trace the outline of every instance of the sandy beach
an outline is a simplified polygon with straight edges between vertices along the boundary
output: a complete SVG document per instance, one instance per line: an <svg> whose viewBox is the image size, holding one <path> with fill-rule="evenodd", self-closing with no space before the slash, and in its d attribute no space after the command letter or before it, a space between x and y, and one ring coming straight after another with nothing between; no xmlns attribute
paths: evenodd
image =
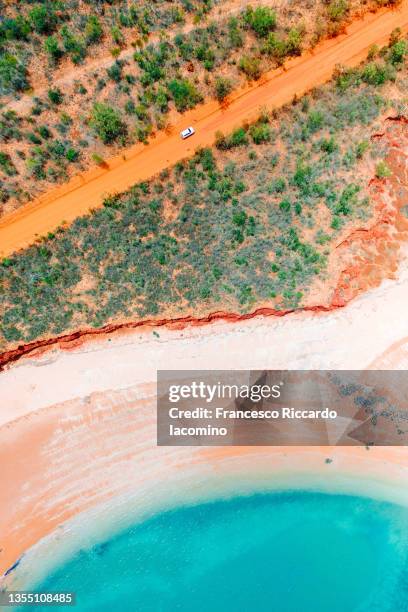
<svg viewBox="0 0 408 612"><path fill-rule="evenodd" d="M275 448L157 448L156 443L155 384L157 369L276 369L406 369L408 361L408 320L404 315L408 294L408 265L402 264L397 280L386 280L379 286L354 300L344 308L325 313L299 313L280 318L260 317L236 323L217 322L211 325L181 329L149 328L113 334L67 347L53 347L39 356L23 358L1 373L0 455L2 474L0 570L3 574L24 555L17 568L4 579L8 585L27 584L43 577L59 556L63 557L76 547L89 545L156 509L179 503L258 490L298 487L365 494L407 504L408 456L405 448Z"/></svg>

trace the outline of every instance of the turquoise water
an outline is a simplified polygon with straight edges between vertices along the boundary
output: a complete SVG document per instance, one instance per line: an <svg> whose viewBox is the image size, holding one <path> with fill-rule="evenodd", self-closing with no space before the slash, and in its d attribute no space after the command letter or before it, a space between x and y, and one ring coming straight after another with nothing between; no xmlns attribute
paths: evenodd
<svg viewBox="0 0 408 612"><path fill-rule="evenodd" d="M408 510L398 506L356 497L303 493L257 495L178 509L160 514L90 551L82 551L41 585L38 590L68 590L77 592L77 604L74 612L93 611L149 611L216 612L221 611L248 612L253 610L277 612L403 612L408 610Z"/></svg>

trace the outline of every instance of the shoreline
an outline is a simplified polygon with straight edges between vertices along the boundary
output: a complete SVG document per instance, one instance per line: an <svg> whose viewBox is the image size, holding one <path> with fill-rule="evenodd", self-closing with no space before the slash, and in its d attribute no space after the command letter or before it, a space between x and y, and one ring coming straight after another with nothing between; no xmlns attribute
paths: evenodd
<svg viewBox="0 0 408 612"><path fill-rule="evenodd" d="M22 557L18 565L0 584L12 587L29 572L34 580L33 569L47 573L71 543L92 544L92 527L96 539L106 539L114 527L118 528L150 511L171 504L185 503L211 496L290 487L362 494L408 505L408 450L403 447L376 447L369 450L359 447L156 447L156 369L165 369L408 369L408 319L398 314L408 300L408 259L404 257L396 280L385 280L379 287L361 295L342 309L323 314L295 314L279 319L263 317L236 323L215 323L210 326L160 330L159 338L149 330L117 335L65 349L56 349L40 356L23 359L0 373L0 396L4 399L0 419L0 460L3 467L2 488L3 503L0 512L1 549L0 554L0 574L4 574ZM36 550L42 556L43 562L35 561Z"/></svg>
<svg viewBox="0 0 408 612"><path fill-rule="evenodd" d="M208 457L208 449L191 457L185 457L176 478L172 472L163 471L163 479L157 483L146 482L145 487L112 499L93 508L78 514L41 539L19 558L15 567L9 568L8 575L0 579L0 586L11 590L34 588L81 550L88 550L97 545L106 542L135 525L159 513L181 507L262 493L276 493L288 491L309 492L338 495L358 496L408 507L408 492L405 487L408 477L407 449L392 449L385 447L368 451L364 448L353 449L316 447L281 448L277 449L230 449L219 456L216 449ZM217 470L211 474L207 465L209 459L217 464ZM325 464L326 456L331 457L335 466Z"/></svg>
<svg viewBox="0 0 408 612"><path fill-rule="evenodd" d="M343 308L324 313L293 313L281 318L261 316L236 322L217 321L204 326L164 327L157 331L149 327L102 336L64 346L56 346L42 354L27 356L8 366L0 374L0 396L8 408L0 413L0 426L46 407L101 393L131 389L136 385L155 385L157 369L222 369L408 369L408 319L397 313L408 301L408 244L401 247L401 262L397 278L384 280L380 286L358 296Z"/></svg>

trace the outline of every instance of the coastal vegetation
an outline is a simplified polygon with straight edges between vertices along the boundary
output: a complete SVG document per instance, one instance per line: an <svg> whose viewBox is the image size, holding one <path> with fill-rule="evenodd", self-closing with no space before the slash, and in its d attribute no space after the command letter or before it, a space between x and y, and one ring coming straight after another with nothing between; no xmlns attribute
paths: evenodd
<svg viewBox="0 0 408 612"><path fill-rule="evenodd" d="M3 17L0 21L0 99L9 104L0 111L0 152L10 158L10 165L0 165L0 215L13 209L47 189L94 164L96 158L107 159L122 148L138 141L146 143L157 130L165 129L174 116L194 107L205 99L214 98L226 105L231 92L246 82L259 79L265 71L284 64L286 60L315 45L321 38L338 34L357 11L379 6L378 0L317 0L301 0L276 9L264 5L249 6L243 10L227 11L223 3L210 0L164 0L160 3L86 0L0 2ZM12 99L27 94L24 110L14 106ZM174 31L164 31L174 25Z"/></svg>
<svg viewBox="0 0 408 612"><path fill-rule="evenodd" d="M385 113L404 114L407 85L407 42L396 32L387 48L370 50L370 59L356 70L338 68L331 83L273 113L263 112L254 124L239 127L230 134L217 133L216 147L199 150L192 159L181 162L153 179L134 186L128 193L107 196L103 208L76 220L70 227L62 228L37 244L0 262L1 348L82 327L99 327L112 321L202 314L221 309L245 313L263 304L278 310L301 308L315 284L325 280L334 245L356 225L367 222L374 211L365 185L375 173L381 180L390 174L381 146L371 139ZM96 109L94 129L98 130L99 113L106 113L115 131L120 125L106 108ZM11 159L2 156L0 164L12 173ZM50 139L54 156L58 141ZM19 129L11 120L7 130ZM73 155L66 146L60 154ZM33 129L34 137L46 138ZM33 157L33 171L38 171Z"/></svg>

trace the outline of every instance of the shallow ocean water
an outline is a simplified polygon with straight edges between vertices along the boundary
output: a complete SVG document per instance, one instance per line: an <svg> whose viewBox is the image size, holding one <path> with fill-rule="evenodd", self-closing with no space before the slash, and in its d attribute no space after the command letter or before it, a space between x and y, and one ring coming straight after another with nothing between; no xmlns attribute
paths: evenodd
<svg viewBox="0 0 408 612"><path fill-rule="evenodd" d="M64 590L77 592L77 603L74 612L93 611L183 611L224 611L245 612L252 610L279 612L408 612L408 508L358 497L294 492L278 494L261 494L176 509L159 514L91 550L83 550L35 589L53 591Z"/></svg>

